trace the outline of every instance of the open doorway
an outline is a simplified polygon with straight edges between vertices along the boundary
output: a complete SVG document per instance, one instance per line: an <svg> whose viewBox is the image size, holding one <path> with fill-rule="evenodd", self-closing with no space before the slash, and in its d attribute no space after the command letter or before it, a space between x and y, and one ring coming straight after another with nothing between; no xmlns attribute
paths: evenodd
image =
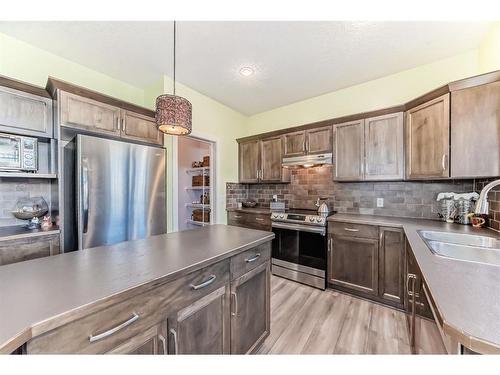
<svg viewBox="0 0 500 375"><path fill-rule="evenodd" d="M215 167L215 142L206 140L192 136L178 137L177 151L178 173L178 230L181 231L211 224L215 222Z"/></svg>

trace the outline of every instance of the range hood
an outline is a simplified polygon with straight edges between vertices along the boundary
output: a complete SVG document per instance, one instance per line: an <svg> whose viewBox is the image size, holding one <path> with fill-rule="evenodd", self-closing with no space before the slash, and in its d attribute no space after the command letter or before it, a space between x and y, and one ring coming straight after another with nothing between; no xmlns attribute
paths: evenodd
<svg viewBox="0 0 500 375"><path fill-rule="evenodd" d="M287 157L283 158L282 167L301 167L306 168L310 167L323 165L328 164L332 164L333 160L332 153L324 153L326 154L307 155L303 156L291 157Z"/></svg>

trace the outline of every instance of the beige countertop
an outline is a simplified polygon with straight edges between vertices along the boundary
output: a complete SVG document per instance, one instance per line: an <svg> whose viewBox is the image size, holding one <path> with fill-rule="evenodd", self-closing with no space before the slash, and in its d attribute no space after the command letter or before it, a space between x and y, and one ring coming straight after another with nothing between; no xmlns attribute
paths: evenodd
<svg viewBox="0 0 500 375"><path fill-rule="evenodd" d="M89 309L98 303L102 303L122 292L132 290L153 282L160 283L169 281L227 258L273 239L274 233L223 225L214 225L197 229L160 235L140 240L126 242L12 264L0 267L0 353L8 353L31 338L38 326L49 320L62 317L72 312Z"/></svg>
<svg viewBox="0 0 500 375"><path fill-rule="evenodd" d="M418 234L419 230L432 230L476 234L499 238L500 233L487 229L480 229L458 224L449 224L444 222L431 220L349 214L337 214L330 217L329 221L346 222L403 228L409 243L431 294L443 320L444 331L448 334L453 335L463 344L473 350L484 353L500 353L500 267L491 265L447 258L433 254Z"/></svg>

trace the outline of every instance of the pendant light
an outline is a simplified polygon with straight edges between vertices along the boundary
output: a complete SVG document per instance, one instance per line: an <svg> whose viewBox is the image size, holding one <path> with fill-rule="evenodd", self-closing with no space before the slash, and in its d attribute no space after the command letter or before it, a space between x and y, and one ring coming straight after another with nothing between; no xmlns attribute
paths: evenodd
<svg viewBox="0 0 500 375"><path fill-rule="evenodd" d="M192 129L192 104L186 99L176 95L175 82L176 74L176 23L174 20L173 39L173 95L167 94L158 96L156 100L156 108L155 119L158 130L166 134L173 135L186 135L191 133Z"/></svg>

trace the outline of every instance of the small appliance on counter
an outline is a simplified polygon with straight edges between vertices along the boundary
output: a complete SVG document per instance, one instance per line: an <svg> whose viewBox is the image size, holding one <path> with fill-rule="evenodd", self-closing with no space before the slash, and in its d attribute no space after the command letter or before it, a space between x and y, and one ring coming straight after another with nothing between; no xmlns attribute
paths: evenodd
<svg viewBox="0 0 500 375"><path fill-rule="evenodd" d="M25 220L29 220L28 225L27 223L26 228L31 229L36 229L40 228L42 221L38 218L44 217L44 215L48 213L48 206L45 200L41 197L34 197L30 198L22 198L17 201L16 206L12 213L17 219Z"/></svg>
<svg viewBox="0 0 500 375"><path fill-rule="evenodd" d="M318 215L328 215L330 212L330 210L326 202L329 199L326 197L318 197L315 206L317 207L317 211Z"/></svg>
<svg viewBox="0 0 500 375"><path fill-rule="evenodd" d="M460 193L446 192L438 194L437 201L440 202L440 211L438 215L447 222L452 223L457 223L465 225L471 225L471 214L474 210L475 203L480 195L474 192L468 193Z"/></svg>
<svg viewBox="0 0 500 375"><path fill-rule="evenodd" d="M37 153L38 155L38 142L36 138L0 133L0 171L7 172L37 172L38 168Z"/></svg>

